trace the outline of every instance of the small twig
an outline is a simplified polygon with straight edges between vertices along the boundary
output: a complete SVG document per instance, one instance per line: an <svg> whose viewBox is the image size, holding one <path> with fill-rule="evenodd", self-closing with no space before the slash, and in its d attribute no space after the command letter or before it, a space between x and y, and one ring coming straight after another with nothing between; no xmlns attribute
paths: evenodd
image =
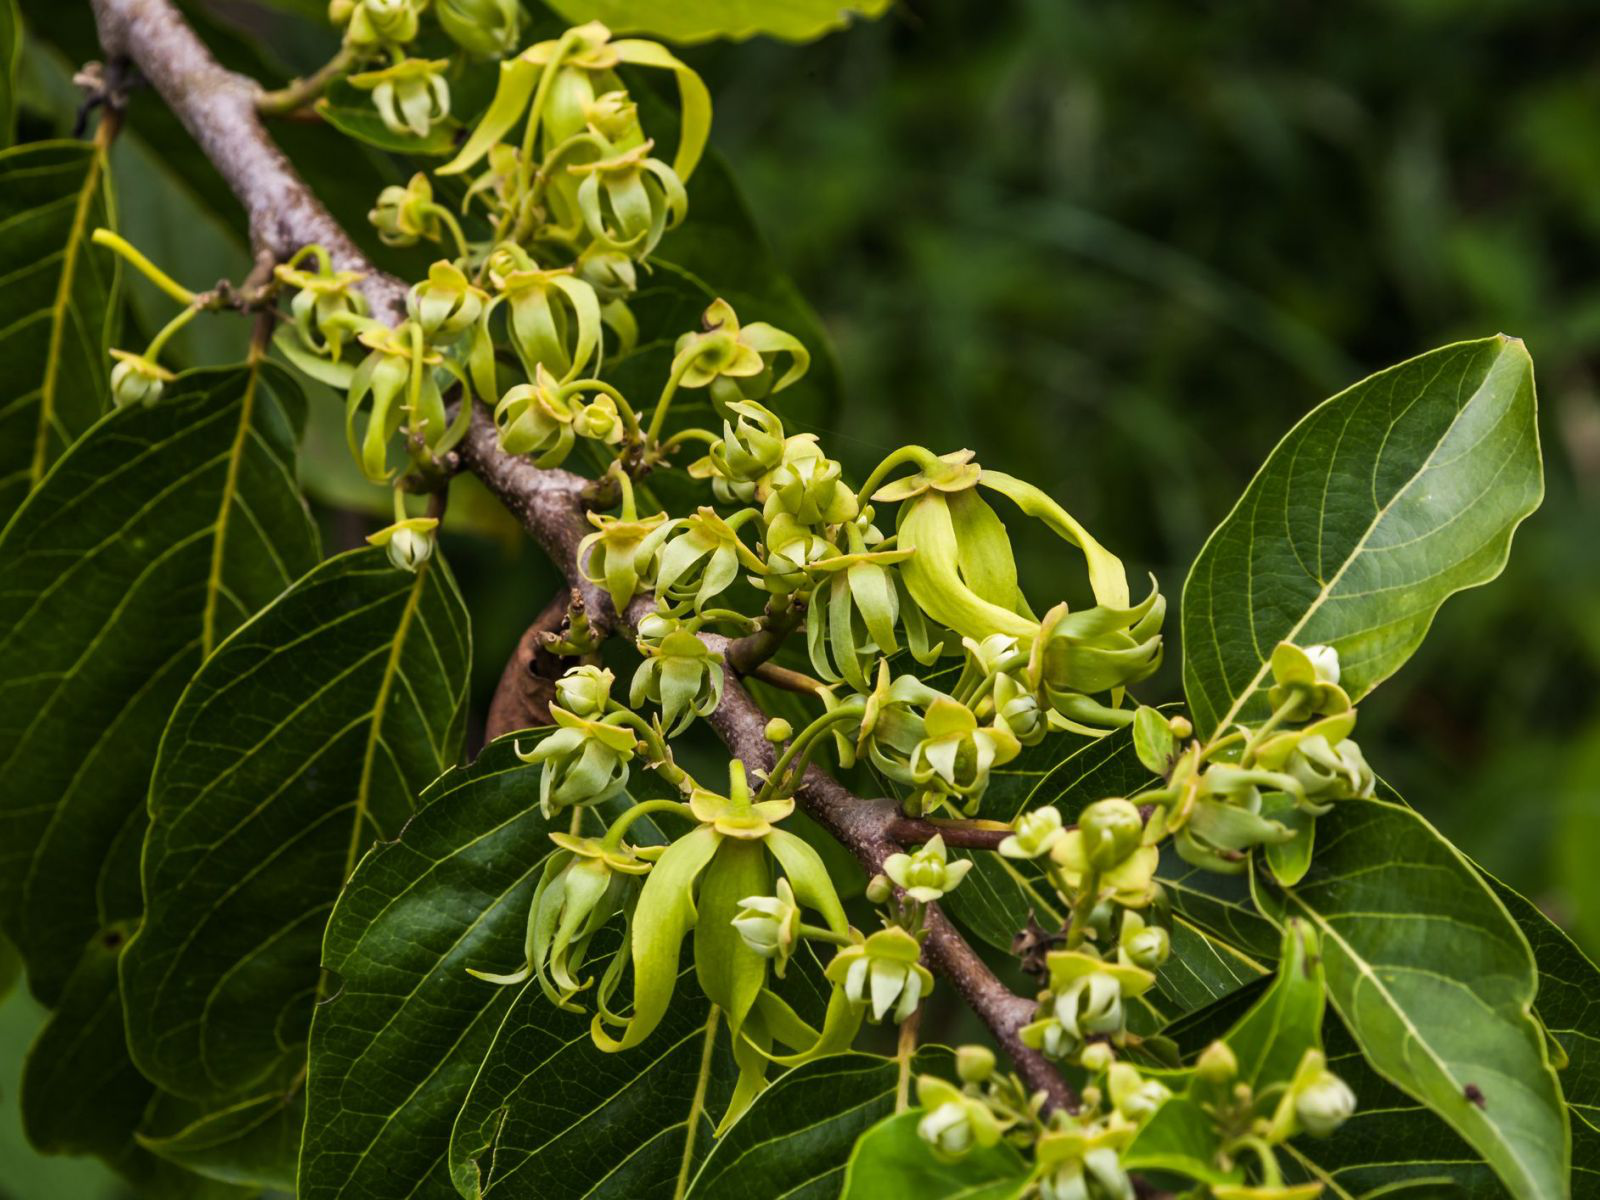
<svg viewBox="0 0 1600 1200"><path fill-rule="evenodd" d="M995 851L1004 839L1012 834L1013 828L1007 823L984 820L964 821L917 818L900 816L891 820L886 827L886 834L901 845L923 844L940 835L948 847Z"/></svg>
<svg viewBox="0 0 1600 1200"><path fill-rule="evenodd" d="M803 673L778 666L770 662L763 662L741 672L748 677L754 678L775 687L798 694L811 696L820 691L823 685L813 678ZM733 661L733 652L730 647L729 656L730 665Z"/></svg>
<svg viewBox="0 0 1600 1200"><path fill-rule="evenodd" d="M333 82L347 73L358 57L350 45L342 45L339 51L326 63L310 76L295 80L280 89L261 92L256 101L257 110L267 116L287 116L295 114L317 100Z"/></svg>

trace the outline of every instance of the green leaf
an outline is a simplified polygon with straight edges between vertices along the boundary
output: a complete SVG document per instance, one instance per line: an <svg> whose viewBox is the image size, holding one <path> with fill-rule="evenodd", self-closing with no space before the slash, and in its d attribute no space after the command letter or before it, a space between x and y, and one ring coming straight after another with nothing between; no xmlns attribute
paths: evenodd
<svg viewBox="0 0 1600 1200"><path fill-rule="evenodd" d="M494 985L468 975L468 968L504 971L521 962L531 896L552 845L536 801L538 771L515 756L516 736L489 745L472 765L449 770L422 795L416 814L393 841L380 842L362 859L334 908L323 945L331 995L317 1010L311 1027L306 1134L298 1173L301 1200L384 1195L397 1177L417 1196L455 1197L448 1160L452 1128L503 1020L524 989ZM538 1020L566 1019L595 1057L606 1059L588 1043L587 1020L556 1012L532 981L527 998ZM639 771L630 780L631 794L604 810L612 816L633 801L669 795L656 774ZM647 817L631 826L630 841L644 845L661 838ZM370 1098L359 1107L347 1103L352 1094ZM520 735L524 750L540 735Z"/></svg>
<svg viewBox="0 0 1600 1200"><path fill-rule="evenodd" d="M465 609L446 565L436 557L415 574L393 568L380 548L338 555L315 568L214 651L185 691L164 736L150 791L151 824L142 861L146 918L124 954L121 975L133 1059L166 1090L195 1099L222 1099L288 1086L304 1065L303 1044L317 993L322 933L329 910L360 855L374 839L398 834L424 785L449 766L460 750L470 649Z"/></svg>
<svg viewBox="0 0 1600 1200"><path fill-rule="evenodd" d="M893 1112L899 1072L897 1062L870 1054L851 1053L818 1059L779 1077L712 1149L693 1179L685 1200L746 1200L758 1196L781 1196L788 1200L834 1200L854 1146L863 1132ZM953 1071L953 1058L944 1048L926 1047L918 1051L913 1063L914 1071L949 1076Z"/></svg>
<svg viewBox="0 0 1600 1200"><path fill-rule="evenodd" d="M919 1108L887 1118L862 1135L849 1160L840 1200L880 1200L887 1197L914 1197L918 1200L1009 1200L1022 1194L1028 1180L1029 1168L1015 1149L1004 1142L987 1149L977 1148L953 1162L941 1162L915 1130L924 1113Z"/></svg>
<svg viewBox="0 0 1600 1200"><path fill-rule="evenodd" d="M600 20L616 33L638 33L691 44L717 39L743 40L756 35L768 35L792 41L808 41L849 26L853 17L874 18L882 16L890 6L890 0L765 0L546 0L547 4L570 23Z"/></svg>
<svg viewBox="0 0 1600 1200"><path fill-rule="evenodd" d="M117 263L107 252L93 248L88 240L94 228L111 223L111 198L101 149L82 142L42 142L0 151L0 303L0 523L10 516L51 465L106 409L109 391L110 347L115 328Z"/></svg>
<svg viewBox="0 0 1600 1200"><path fill-rule="evenodd" d="M304 1089L297 1086L288 1091L270 1092L236 1101L213 1111L165 1093L157 1094L137 1136L140 1145L161 1159L204 1176L228 1183L293 1193L294 1173L305 1117Z"/></svg>
<svg viewBox="0 0 1600 1200"><path fill-rule="evenodd" d="M1183 597L1184 684L1194 723L1201 737L1234 721L1264 718L1268 659L1278 641L1332 645L1339 651L1345 688L1356 701L1399 668L1419 644L1440 605L1453 593L1492 580L1505 565L1514 528L1537 507L1543 492L1531 362L1521 341L1499 336L1438 349L1373 376L1320 405L1289 432L1201 551L1189 575Z"/></svg>
<svg viewBox="0 0 1600 1200"><path fill-rule="evenodd" d="M460 122L451 118L433 125L425 139L410 133L396 133L385 124L374 106L371 94L340 80L333 84L315 106L317 112L329 125L352 138L381 150L395 153L434 157L452 154L456 147L456 136L461 128Z"/></svg>
<svg viewBox="0 0 1600 1200"><path fill-rule="evenodd" d="M118 921L137 918L142 910L137 869L149 775L168 716L205 650L317 560L317 536L295 488L293 462L304 402L281 369L268 365L197 371L181 376L154 407L115 411L72 447L0 536L6 583L0 594L0 762L9 784L0 795L0 916L28 964L32 989L53 1004L87 943Z"/></svg>
<svg viewBox="0 0 1600 1200"><path fill-rule="evenodd" d="M1531 1012L1538 979L1527 940L1470 865L1418 815L1401 805L1376 800L1342 802L1320 820L1318 852L1303 882L1280 892L1258 875L1257 900L1277 921L1301 917L1318 931L1331 1000L1375 1070L1439 1114L1483 1156L1514 1196L1544 1199L1569 1196L1570 1133L1560 1088L1548 1058L1544 1036Z"/></svg>
<svg viewBox="0 0 1600 1200"><path fill-rule="evenodd" d="M733 1092L735 1070L725 1024L708 1020L711 1009L688 969L680 975L674 1000L663 1020L641 1045L615 1054L599 1051L590 1038L590 1014L555 1011L534 982L520 987L460 1111L450 1143L450 1173L464 1197L502 1196L510 1200L627 1200L647 1196L669 1196L711 1148L713 1127Z"/></svg>
<svg viewBox="0 0 1600 1200"><path fill-rule="evenodd" d="M1591 1013L1600 996L1600 970L1565 933L1526 898L1492 877L1487 877L1490 886L1529 940L1539 972L1539 987L1534 1012L1550 1036L1559 1044L1568 1062L1557 1073L1572 1120L1574 1177L1590 1181L1584 1186L1600 1188L1600 1037Z"/></svg>
<svg viewBox="0 0 1600 1200"><path fill-rule="evenodd" d="M116 987L117 959L126 932L118 928L92 940L63 990L57 1007L30 1048L23 1075L21 1094L24 1128L32 1145L47 1153L97 1154L112 1158L126 1148L155 1090L131 1064L124 1048L122 1012Z"/></svg>
<svg viewBox="0 0 1600 1200"><path fill-rule="evenodd" d="M515 739L506 737L487 747L473 764L448 771L421 796L417 814L394 841L380 842L362 859L328 919L323 961L332 981L331 996L314 1015L309 1045L308 1116L298 1177L301 1200L381 1195L395 1177L417 1185L416 1196L454 1196L446 1160L454 1119L517 989L492 985L468 975L467 968L506 970L521 960L530 900L551 845L536 801L538 768L526 766L514 753ZM369 1096L371 1103L351 1108L345 1096Z"/></svg>

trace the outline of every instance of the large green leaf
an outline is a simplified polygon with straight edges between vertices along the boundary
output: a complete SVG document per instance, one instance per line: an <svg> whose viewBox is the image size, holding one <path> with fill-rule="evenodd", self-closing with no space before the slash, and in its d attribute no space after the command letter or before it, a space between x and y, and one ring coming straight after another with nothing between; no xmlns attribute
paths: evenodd
<svg viewBox="0 0 1600 1200"><path fill-rule="evenodd" d="M138 859L149 774L167 718L205 650L317 560L317 538L294 484L294 449L304 416L301 396L278 367L264 365L198 371L181 376L156 406L115 411L72 447L0 536L6 581L0 591L0 765L8 784L0 793L0 916L27 961L34 993L53 1004L85 945L116 922L139 916Z"/></svg>
<svg viewBox="0 0 1600 1200"><path fill-rule="evenodd" d="M1402 805L1377 800L1343 802L1319 820L1319 845L1308 875L1292 888L1280 890L1258 875L1258 902L1277 919L1302 918L1319 933L1330 998L1367 1058L1379 1073L1430 1107L1483 1156L1514 1196L1549 1200L1570 1195L1568 1117L1542 1032L1531 1013L1538 980L1527 940L1471 866L1417 814Z"/></svg>
<svg viewBox="0 0 1600 1200"><path fill-rule="evenodd" d="M688 1188L687 1200L745 1200L757 1196L781 1196L786 1200L835 1200L852 1150L862 1133L893 1112L899 1073L898 1062L867 1054L851 1053L821 1059L792 1070L775 1081L711 1150ZM936 1046L920 1049L912 1062L913 1071L949 1077L954 1073L950 1052Z"/></svg>
<svg viewBox="0 0 1600 1200"><path fill-rule="evenodd" d="M763 34L794 41L808 41L835 30L846 28L854 17L876 18L888 10L891 0L642 0L546 0L549 6L573 24L599 19L617 33L642 33L684 43L702 42L721 38L739 40Z"/></svg>
<svg viewBox="0 0 1600 1200"><path fill-rule="evenodd" d="M520 959L531 894L551 846L537 803L537 769L523 764L515 755L513 738L489 745L472 765L449 771L422 795L418 812L395 840L377 844L362 860L329 918L323 951L332 991L312 1021L307 1092L309 1115L299 1168L301 1200L387 1196L398 1178L411 1195L454 1197L447 1160L452 1124L517 988L491 985L466 973L469 967L505 972ZM345 1102L351 1094L368 1098L358 1107Z"/></svg>
<svg viewBox="0 0 1600 1200"><path fill-rule="evenodd" d="M59 1004L30 1048L22 1081L21 1097L24 1125L30 1142L46 1153L97 1154L113 1158L126 1149L155 1090L130 1062L124 1047L122 1012L116 987L117 959L126 931L114 928L91 942L59 998Z"/></svg>
<svg viewBox="0 0 1600 1200"><path fill-rule="evenodd" d="M380 548L351 551L319 565L219 647L190 683L168 725L150 787L151 824L143 861L145 921L123 955L121 974L131 1050L142 1071L169 1091L196 1099L235 1098L245 1089L286 1088L304 1066L303 1044L317 992L322 934L329 910L360 855L375 838L397 835L422 788L455 760L462 739L469 651L466 612L446 565L435 558L414 574L395 569Z"/></svg>
<svg viewBox="0 0 1600 1200"><path fill-rule="evenodd" d="M518 989L462 1107L450 1144L450 1174L462 1196L533 1200L632 1200L636 1197L671 1197L711 1148L713 1129L733 1094L734 1068L725 1023L709 1021L710 1005L685 970L668 1014L643 1045L613 1055L599 1051L591 1041L590 1014L555 1011L535 982Z"/></svg>
<svg viewBox="0 0 1600 1200"><path fill-rule="evenodd" d="M1346 689L1357 700L1400 667L1419 644L1440 605L1454 592L1486 582L1501 572L1516 525L1537 507L1543 492L1531 361L1520 341L1502 336L1444 347L1377 374L1320 405L1289 432L1201 551L1186 582L1182 608L1185 689L1194 723L1202 735L1235 720L1264 717L1269 655L1280 639L1338 648Z"/></svg>
<svg viewBox="0 0 1600 1200"><path fill-rule="evenodd" d="M107 404L110 361L107 354L115 324L116 260L89 245L93 228L110 223L111 204L101 148L82 142L41 142L0 151L0 373L0 523L43 478L50 464L100 416Z"/></svg>
<svg viewBox="0 0 1600 1200"><path fill-rule="evenodd" d="M950 1164L938 1160L917 1133L917 1124L924 1114L920 1108L889 1117L862 1135L849 1161L840 1200L878 1200L889 1197L915 1197L919 1200L1012 1200L1022 1194L1030 1171L1019 1153L1005 1141L991 1148L975 1149Z"/></svg>
<svg viewBox="0 0 1600 1200"><path fill-rule="evenodd" d="M1591 1013L1600 998L1600 971L1575 943L1539 909L1509 887L1491 878L1489 884L1530 942L1539 973L1539 987L1534 1011L1549 1034L1558 1042L1567 1060L1558 1075L1572 1120L1574 1180L1600 1190L1600 1032Z"/></svg>

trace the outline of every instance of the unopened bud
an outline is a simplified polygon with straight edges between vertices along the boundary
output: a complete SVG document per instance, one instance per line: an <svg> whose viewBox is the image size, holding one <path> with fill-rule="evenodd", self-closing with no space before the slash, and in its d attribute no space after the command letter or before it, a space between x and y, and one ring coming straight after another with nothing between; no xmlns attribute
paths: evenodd
<svg viewBox="0 0 1600 1200"><path fill-rule="evenodd" d="M1143 823L1137 807L1124 798L1108 798L1094 802L1085 808L1079 817L1079 828L1083 836L1085 853L1091 866L1101 871L1113 869L1127 859L1139 846L1143 833Z"/></svg>
<svg viewBox="0 0 1600 1200"><path fill-rule="evenodd" d="M1197 1074L1201 1079L1214 1084L1228 1084L1235 1078L1238 1072L1238 1061L1232 1050L1223 1041L1213 1041L1201 1055L1196 1065Z"/></svg>
<svg viewBox="0 0 1600 1200"><path fill-rule="evenodd" d="M767 722L764 729L764 736L767 741L774 744L779 744L787 741L793 736L793 728L790 722L782 718L774 717Z"/></svg>
<svg viewBox="0 0 1600 1200"><path fill-rule="evenodd" d="M873 876L866 886L865 893L868 901L874 904L882 904L887 902L893 894L890 880L884 875L878 874Z"/></svg>
<svg viewBox="0 0 1600 1200"><path fill-rule="evenodd" d="M1115 1060L1115 1055L1111 1046L1105 1042L1090 1043L1082 1052L1079 1061L1081 1066L1085 1069L1092 1072L1101 1072L1110 1067Z"/></svg>
<svg viewBox="0 0 1600 1200"><path fill-rule="evenodd" d="M996 1064L995 1055L986 1047L979 1045L966 1045L958 1048L956 1055L956 1067L959 1078L965 1083L978 1084L986 1082L993 1073Z"/></svg>

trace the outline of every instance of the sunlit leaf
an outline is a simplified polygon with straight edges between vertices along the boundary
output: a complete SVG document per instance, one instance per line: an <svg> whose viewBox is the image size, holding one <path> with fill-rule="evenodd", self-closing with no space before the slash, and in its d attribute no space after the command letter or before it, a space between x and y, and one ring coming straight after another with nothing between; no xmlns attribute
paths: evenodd
<svg viewBox="0 0 1600 1200"><path fill-rule="evenodd" d="M574 24L598 19L618 33L642 33L684 43L721 39L742 40L762 33L792 41L807 41L846 27L854 20L881 16L890 7L890 0L655 0L546 0L550 7Z"/></svg>
<svg viewBox="0 0 1600 1200"><path fill-rule="evenodd" d="M1269 680L1268 658L1278 641L1333 645L1340 654L1343 687L1357 700L1397 670L1418 646L1440 605L1453 593L1493 579L1504 566L1515 527L1538 505L1543 493L1531 362L1520 340L1497 337L1448 346L1379 373L1317 407L1285 437L1196 559L1185 586L1182 610L1185 689L1196 729L1204 736L1219 726L1267 716L1263 684Z"/></svg>
<svg viewBox="0 0 1600 1200"><path fill-rule="evenodd" d="M1538 978L1527 940L1471 866L1417 814L1401 805L1376 800L1343 802L1320 820L1318 852L1307 875L1297 886L1279 891L1257 876L1258 901L1278 920L1301 918L1318 931L1331 1000L1373 1068L1443 1118L1483 1156L1515 1197L1542 1198L1567 1195L1571 1155L1568 1117L1542 1032L1532 1013Z"/></svg>

